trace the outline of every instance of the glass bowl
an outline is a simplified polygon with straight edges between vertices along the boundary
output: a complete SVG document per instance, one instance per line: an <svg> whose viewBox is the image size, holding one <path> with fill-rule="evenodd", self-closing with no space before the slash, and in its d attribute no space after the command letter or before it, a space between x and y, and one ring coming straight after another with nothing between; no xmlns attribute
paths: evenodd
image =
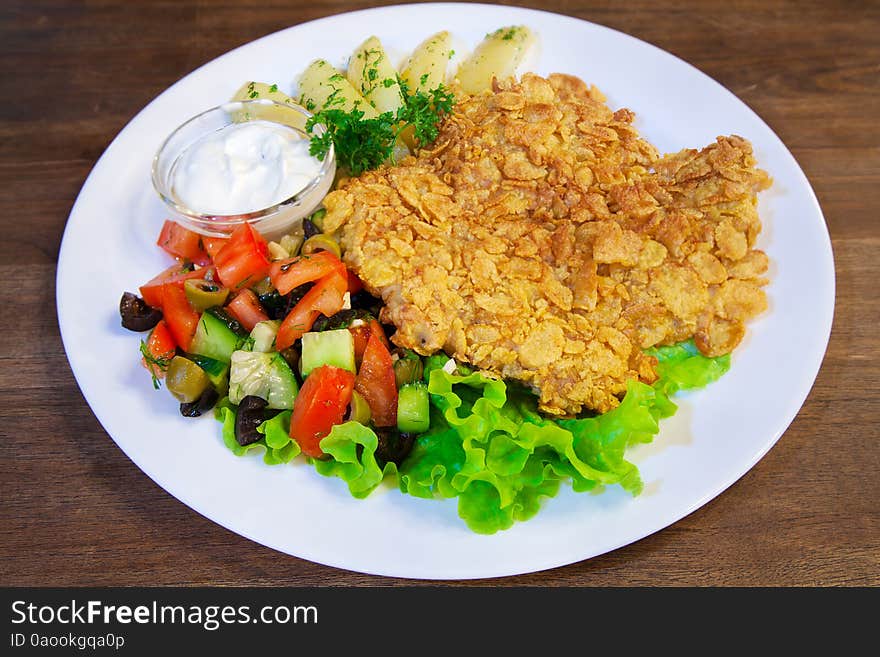
<svg viewBox="0 0 880 657"><path fill-rule="evenodd" d="M188 207L175 193L173 185L174 168L182 154L193 144L205 136L234 124L258 120L273 122L293 129L306 139L305 124L312 114L298 105L277 103L266 99L234 101L207 110L186 121L163 142L153 160L152 171L152 184L176 221L195 232L212 237L226 237L243 223L249 223L268 239L275 239L289 232L318 208L333 183L336 170L335 154L332 147L325 156L317 175L299 192L270 206L243 214L207 214ZM313 129L316 134L322 134L325 127L318 125Z"/></svg>

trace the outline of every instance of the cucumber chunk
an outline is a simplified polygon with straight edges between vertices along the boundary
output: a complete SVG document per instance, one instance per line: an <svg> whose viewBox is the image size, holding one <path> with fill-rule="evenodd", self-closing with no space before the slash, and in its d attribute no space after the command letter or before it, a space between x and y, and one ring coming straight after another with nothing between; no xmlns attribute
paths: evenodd
<svg viewBox="0 0 880 657"><path fill-rule="evenodd" d="M210 311L205 311L201 316L194 336L190 346L190 351L195 354L207 357L225 363L230 363L232 354L241 344L243 337Z"/></svg>
<svg viewBox="0 0 880 657"><path fill-rule="evenodd" d="M212 384L217 388L225 387L228 380L229 364L218 360L197 354L186 354L186 356L204 370Z"/></svg>
<svg viewBox="0 0 880 657"><path fill-rule="evenodd" d="M331 365L356 373L354 342L352 334L347 328L340 329L305 333L302 337L302 352L300 364L301 373L303 377L307 376L312 370L323 365Z"/></svg>
<svg viewBox="0 0 880 657"><path fill-rule="evenodd" d="M298 385L294 374L282 356L276 352L256 352L239 350L232 353L228 396L231 403L238 404L247 396L256 396L268 401L267 407L271 409L292 409L295 398L298 392Z"/></svg>
<svg viewBox="0 0 880 657"><path fill-rule="evenodd" d="M422 433L428 430L430 423L430 417L429 396L427 387L423 382L405 384L399 389L398 396L397 427L401 432L410 433Z"/></svg>

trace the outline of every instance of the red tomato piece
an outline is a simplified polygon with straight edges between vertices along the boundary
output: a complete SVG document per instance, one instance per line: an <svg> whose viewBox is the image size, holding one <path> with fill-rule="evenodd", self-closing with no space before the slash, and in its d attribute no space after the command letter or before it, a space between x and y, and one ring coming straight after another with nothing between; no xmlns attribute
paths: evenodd
<svg viewBox="0 0 880 657"><path fill-rule="evenodd" d="M239 291L227 305L226 308L241 324L246 330L251 331L259 322L269 320L268 316L256 295L252 290L246 288Z"/></svg>
<svg viewBox="0 0 880 657"><path fill-rule="evenodd" d="M289 313L280 326L276 338L276 349L282 350L290 346L305 333L309 331L320 314L330 316L343 309L344 301L344 296L347 286L347 280L339 274L334 272L318 281L306 294Z"/></svg>
<svg viewBox="0 0 880 657"><path fill-rule="evenodd" d="M222 247L228 242L228 238L221 238L202 236L202 245L208 256L213 259Z"/></svg>
<svg viewBox="0 0 880 657"><path fill-rule="evenodd" d="M290 424L290 436L298 443L305 454L312 457L319 457L324 454L320 446L321 439L327 436L334 425L342 423L351 399L355 381L355 375L349 371L329 365L324 365L313 370L306 379L294 402Z"/></svg>
<svg viewBox="0 0 880 657"><path fill-rule="evenodd" d="M188 279L197 278L211 279L215 274L214 267L191 270L180 263L176 263L156 276L144 285L139 288L141 296L149 306L156 308L162 308L162 288L169 283L176 283L183 289L184 281Z"/></svg>
<svg viewBox="0 0 880 657"><path fill-rule="evenodd" d="M188 351L200 318L200 314L192 308L186 296L183 286L176 283L166 283L162 291L162 303L163 317L174 340L184 351Z"/></svg>
<svg viewBox="0 0 880 657"><path fill-rule="evenodd" d="M145 345L145 354L141 361L143 366L149 371L154 378L161 379L165 377L165 372L168 364L175 355L176 351L176 344L164 320L160 320L151 331Z"/></svg>
<svg viewBox="0 0 880 657"><path fill-rule="evenodd" d="M359 367L372 330L370 324L362 324L364 325L349 327L349 330L352 334L354 340L355 360Z"/></svg>
<svg viewBox="0 0 880 657"><path fill-rule="evenodd" d="M231 289L243 287L249 283L253 283L267 275L271 264L268 257L268 248L266 240L249 224L244 224L231 234L228 240L214 256L214 263L217 269L218 276L223 285Z"/></svg>
<svg viewBox="0 0 880 657"><path fill-rule="evenodd" d="M363 284L357 275L352 272L353 271L347 270L348 286L348 290L352 295L363 289Z"/></svg>
<svg viewBox="0 0 880 657"><path fill-rule="evenodd" d="M398 395L392 359L389 351L385 346L377 333L371 332L356 379L355 388L367 402L370 407L373 423L378 427L397 426L397 411Z"/></svg>
<svg viewBox="0 0 880 657"><path fill-rule="evenodd" d="M380 324L376 319L371 319L368 323L357 326L348 327L353 336L356 362L359 366L360 364L369 339L372 334L376 334L388 350L390 350L390 344L385 333Z"/></svg>
<svg viewBox="0 0 880 657"><path fill-rule="evenodd" d="M173 221L166 220L160 233L157 244L171 255L177 258L194 262L204 266L210 262L208 255L202 247L201 235L188 229Z"/></svg>
<svg viewBox="0 0 880 657"><path fill-rule="evenodd" d="M281 295L287 294L297 287L306 283L315 281L335 272L346 278L347 286L347 271L344 265L333 253L326 251L319 251L312 254L290 258L273 262L270 269L269 275L273 285Z"/></svg>

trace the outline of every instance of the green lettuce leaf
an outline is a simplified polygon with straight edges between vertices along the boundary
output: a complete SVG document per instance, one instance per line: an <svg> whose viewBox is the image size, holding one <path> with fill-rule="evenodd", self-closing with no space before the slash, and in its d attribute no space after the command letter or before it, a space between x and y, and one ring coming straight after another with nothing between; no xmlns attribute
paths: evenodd
<svg viewBox="0 0 880 657"><path fill-rule="evenodd" d="M395 464L389 463L380 468L375 456L378 440L374 431L358 422L350 421L333 427L328 435L320 441L320 447L329 456L325 459L312 459L315 468L322 475L339 477L347 483L350 493L357 498L364 498L378 486L387 474L394 476L397 471Z"/></svg>
<svg viewBox="0 0 880 657"><path fill-rule="evenodd" d="M660 420L673 414L677 408L668 397L678 390L701 387L721 376L729 367L729 358L708 359L700 354L691 342L651 351L658 359L659 379L653 387L636 381L629 382L626 396L616 409L592 418L555 420L542 417L537 410L537 399L526 390L484 374L458 367L452 375L441 368L448 359L441 356L428 359L426 373L433 404L441 413L432 416L431 431L417 440L415 449L400 468L401 490L423 497L435 494L459 497L459 516L476 532L493 533L533 516L539 509L541 498L555 496L563 481L569 481L575 491L589 491L615 484L635 495L643 489L637 467L625 459L625 449L637 443L650 442L659 430Z"/></svg>
<svg viewBox="0 0 880 657"><path fill-rule="evenodd" d="M309 460L322 475L342 478L355 498L366 497L387 478L396 480L401 492L424 498L458 498L458 514L473 531L488 534L510 528L514 523L532 518L540 509L543 498L555 496L566 481L578 492L601 490L604 486L617 485L636 496L643 486L637 467L625 459L625 451L634 444L650 442L659 431L661 419L673 415L677 407L669 398L678 391L699 388L716 380L730 368L730 357L710 358L702 356L691 341L681 344L649 350L658 360L658 379L653 386L630 380L625 396L617 408L596 417L556 420L539 415L537 398L525 388L458 364L451 373L442 369L449 359L441 354L426 359L425 376L432 401L430 430L416 438L412 451L399 467L390 462L381 467L375 456L378 440L374 430L352 421L337 426L320 442L327 458ZM288 463L300 450L288 435L290 412L284 412L258 428L265 438L247 447L239 446L234 437L235 410L224 399L215 413L223 425L224 443L239 456L259 446L265 449L264 460L268 463Z"/></svg>

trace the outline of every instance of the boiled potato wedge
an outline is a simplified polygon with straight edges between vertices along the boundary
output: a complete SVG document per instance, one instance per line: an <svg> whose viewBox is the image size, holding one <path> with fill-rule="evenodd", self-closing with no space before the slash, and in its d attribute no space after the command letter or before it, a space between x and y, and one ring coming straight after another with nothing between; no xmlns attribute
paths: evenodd
<svg viewBox="0 0 880 657"><path fill-rule="evenodd" d="M534 41L534 34L526 26L509 26L497 30L487 35L470 56L459 67L456 76L465 93L476 94L491 88L493 77L500 80L512 77L527 51Z"/></svg>
<svg viewBox="0 0 880 657"><path fill-rule="evenodd" d="M358 47L350 57L347 72L348 81L379 113L390 112L396 113L403 103L400 86L397 80L397 72L391 63L379 39L372 35Z"/></svg>
<svg viewBox="0 0 880 657"><path fill-rule="evenodd" d="M267 99L286 106L297 108L302 107L289 96L279 91L277 85L271 85L261 82L251 81L244 84L232 97L231 101L245 101L263 99ZM247 110L261 119L284 123L304 131L307 117L296 112L291 112L274 106L262 107L258 106Z"/></svg>
<svg viewBox="0 0 880 657"><path fill-rule="evenodd" d="M375 118L379 114L351 84L343 74L325 60L317 59L302 74L299 79L300 103L309 111L314 112L324 109L338 109L346 111L357 109L363 112L366 119Z"/></svg>
<svg viewBox="0 0 880 657"><path fill-rule="evenodd" d="M452 40L448 31L441 31L422 42L413 52L404 66L401 76L410 91L430 91L446 83L447 67L452 52L451 47Z"/></svg>

